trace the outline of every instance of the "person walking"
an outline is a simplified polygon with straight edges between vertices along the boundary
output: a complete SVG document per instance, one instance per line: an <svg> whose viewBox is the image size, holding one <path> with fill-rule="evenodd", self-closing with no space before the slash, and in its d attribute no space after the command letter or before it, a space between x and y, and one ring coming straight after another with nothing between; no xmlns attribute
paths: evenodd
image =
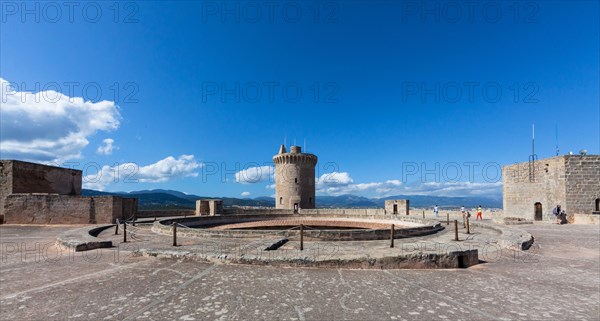
<svg viewBox="0 0 600 321"><path fill-rule="evenodd" d="M440 217L439 216L439 209L437 205L434 206L434 211L433 209L436 218Z"/></svg>
<svg viewBox="0 0 600 321"><path fill-rule="evenodd" d="M462 205L460 209L462 216L462 218L463 226L466 227L466 210L464 204L463 207Z"/></svg>
<svg viewBox="0 0 600 321"><path fill-rule="evenodd" d="M476 221L478 219L480 219L482 220L482 207L480 204L477 209Z"/></svg>

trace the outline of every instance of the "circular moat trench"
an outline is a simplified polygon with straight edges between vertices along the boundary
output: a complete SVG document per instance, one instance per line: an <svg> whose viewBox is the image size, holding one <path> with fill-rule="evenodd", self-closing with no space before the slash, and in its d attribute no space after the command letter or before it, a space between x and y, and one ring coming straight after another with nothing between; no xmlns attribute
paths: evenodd
<svg viewBox="0 0 600 321"><path fill-rule="evenodd" d="M305 240L333 241L357 241L390 239L392 224L394 229L394 238L402 238L422 236L432 234L445 229L438 223L427 224L422 222L401 221L396 219L364 218L351 218L332 215L306 216L285 214L247 215L236 215L201 217L193 217L163 220L155 222L152 230L157 234L171 235L174 222L178 225L178 234L187 237L209 238L214 237L241 238L251 238L276 236L284 238L297 237L301 234Z"/></svg>

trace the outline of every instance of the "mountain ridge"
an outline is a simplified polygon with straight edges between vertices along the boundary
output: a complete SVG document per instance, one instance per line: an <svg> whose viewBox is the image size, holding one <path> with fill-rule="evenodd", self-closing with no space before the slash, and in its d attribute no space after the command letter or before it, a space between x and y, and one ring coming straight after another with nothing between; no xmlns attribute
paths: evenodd
<svg viewBox="0 0 600 321"><path fill-rule="evenodd" d="M461 206L474 207L481 205L486 208L502 208L502 198L476 197L454 197L423 195L398 195L379 198L370 198L349 194L335 196L316 196L317 208L383 208L385 200L396 199L409 199L411 207L432 207L437 204L440 208L457 208ZM139 209L194 209L196 199L218 198L223 200L224 206L251 206L274 207L276 198L265 196L253 198L214 197L189 194L174 190L159 189L124 192L106 192L83 189L82 196L93 196L112 195L138 198Z"/></svg>

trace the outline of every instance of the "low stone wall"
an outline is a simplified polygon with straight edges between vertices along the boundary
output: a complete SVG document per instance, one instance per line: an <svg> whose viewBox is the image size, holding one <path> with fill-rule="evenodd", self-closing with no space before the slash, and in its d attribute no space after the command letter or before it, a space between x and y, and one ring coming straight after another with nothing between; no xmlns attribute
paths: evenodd
<svg viewBox="0 0 600 321"><path fill-rule="evenodd" d="M96 237L99 233L115 225L103 225L105 226L92 227L94 228L86 227L67 231L58 235L56 243L61 246L73 249L76 251L86 251L101 248L109 248L113 246L112 241L108 240L101 240Z"/></svg>
<svg viewBox="0 0 600 321"><path fill-rule="evenodd" d="M380 208L355 209L354 208L342 209L344 208L336 209L331 209L323 208L321 209L300 209L297 213L304 215L338 215L359 216L363 215L370 216L380 215L382 216L386 214L385 210Z"/></svg>
<svg viewBox="0 0 600 321"><path fill-rule="evenodd" d="M177 223L185 226L178 228L177 233L183 237L210 238L226 237L235 238L252 238L272 236L287 237L299 237L301 232L297 229L291 229L279 231L275 230L223 230L198 227L203 226L209 226L218 224L247 223L269 221L276 219L286 222L293 221L298 222L303 218L311 219L311 216L304 217L296 215L239 215L237 216L215 216L169 219L155 222L151 231L165 235L172 235L172 224ZM390 238L390 228L347 230L324 230L304 229L304 236L306 240L342 241L365 240L378 240ZM444 229L440 223L427 221L425 223L420 218L405 222L416 223L420 225L411 224L395 230L395 238L399 239L407 237L423 236L435 233ZM347 216L337 215L328 215L327 217L319 216L323 218L347 218Z"/></svg>
<svg viewBox="0 0 600 321"><path fill-rule="evenodd" d="M262 265L263 266L294 267L331 268L364 269L445 269L467 268L479 263L478 254L477 250L458 251L441 254L435 253L402 255L382 257L365 257L346 259L345 258L333 259L314 260L306 257L301 254L294 258L273 258L249 255L231 258L222 256L216 256L204 253L196 253L184 251L141 249L132 252L134 256L142 256L175 259L189 259L204 262Z"/></svg>
<svg viewBox="0 0 600 321"><path fill-rule="evenodd" d="M598 214L573 214L572 217L572 221L569 221L569 223L578 224L596 224L596 225L600 224L600 215Z"/></svg>
<svg viewBox="0 0 600 321"><path fill-rule="evenodd" d="M263 215L286 214L294 214L293 210L284 209L266 208L245 208L231 207L223 208L223 209L221 214L226 215Z"/></svg>
<svg viewBox="0 0 600 321"><path fill-rule="evenodd" d="M113 223L117 218L121 220L134 215L137 210L137 199L131 199L114 196L97 196L91 197L60 195L56 194L12 194L5 197L4 208L4 223L11 224L104 224Z"/></svg>
<svg viewBox="0 0 600 321"><path fill-rule="evenodd" d="M179 210L139 210L137 213L137 218L152 218L157 217L159 218L164 217L187 216L195 216L195 210L191 209L181 209Z"/></svg>

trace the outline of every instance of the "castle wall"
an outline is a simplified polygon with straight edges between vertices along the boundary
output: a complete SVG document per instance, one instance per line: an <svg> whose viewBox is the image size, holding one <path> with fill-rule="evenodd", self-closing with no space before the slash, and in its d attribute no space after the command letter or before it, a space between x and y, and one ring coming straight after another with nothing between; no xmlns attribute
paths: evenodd
<svg viewBox="0 0 600 321"><path fill-rule="evenodd" d="M0 163L0 171L2 182L2 190L6 195L14 193L48 193L64 195L81 195L82 185L82 172L78 170L57 167L14 160L2 160Z"/></svg>
<svg viewBox="0 0 600 321"><path fill-rule="evenodd" d="M386 200L384 206L386 213L391 214L395 213L394 212L394 205L396 205L397 213L395 214L400 215L409 215L409 200Z"/></svg>
<svg viewBox="0 0 600 321"><path fill-rule="evenodd" d="M591 214L596 210L595 205L595 201L600 198L600 155L588 155L586 156L574 155L565 156L566 180L566 196L568 209L567 214Z"/></svg>
<svg viewBox="0 0 600 321"><path fill-rule="evenodd" d="M568 212L569 210L566 194L565 156L559 156L540 160L534 162L535 176L535 180L531 183L529 173L529 163L527 162L511 165L503 166L502 170L503 186L503 211L505 216L525 218L531 220L535 220L535 203L542 203L542 220L553 220L555 216L551 213L556 205L560 204L563 209Z"/></svg>
<svg viewBox="0 0 600 321"><path fill-rule="evenodd" d="M91 197L60 195L56 194L23 194L16 193L7 196L5 200L4 217L5 223L12 224L107 224L114 223L117 218L121 220L132 217L137 212L137 199L129 198L123 198L115 196L105 196Z"/></svg>

